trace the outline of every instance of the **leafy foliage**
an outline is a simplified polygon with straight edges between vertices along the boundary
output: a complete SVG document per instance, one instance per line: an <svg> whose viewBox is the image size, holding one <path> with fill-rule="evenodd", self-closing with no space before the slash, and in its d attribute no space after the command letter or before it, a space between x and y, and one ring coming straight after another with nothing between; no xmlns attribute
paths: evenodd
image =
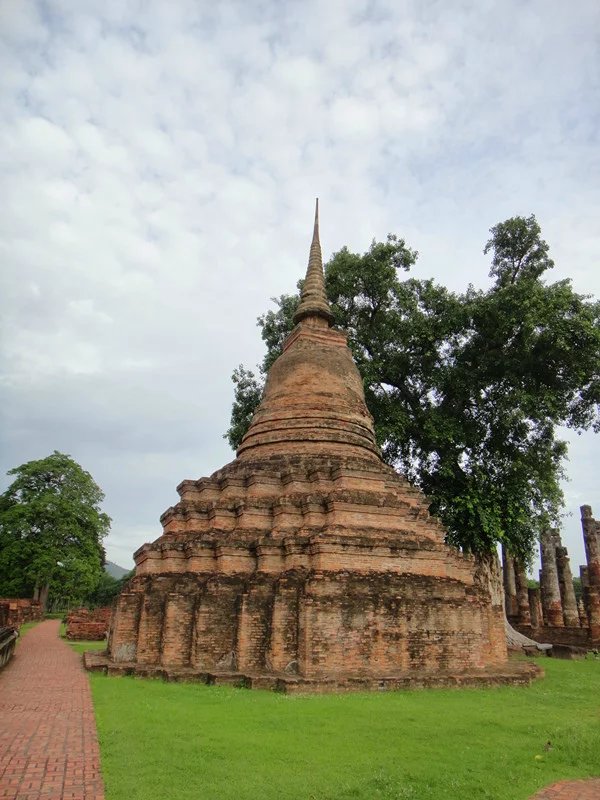
<svg viewBox="0 0 600 800"><path fill-rule="evenodd" d="M97 584L87 595L84 599L84 605L91 607L102 607L111 605L113 601L120 593L126 584L133 576L134 569L124 575L120 578L115 578L104 570Z"/></svg>
<svg viewBox="0 0 600 800"><path fill-rule="evenodd" d="M554 265L534 216L513 218L493 227L484 251L493 255L490 275L496 281L486 292L469 287L458 295L431 280L399 279L398 269L409 270L418 256L403 240L391 235L386 242L374 242L363 256L341 249L325 266L327 291L337 324L345 330L364 383L366 400L375 420L377 437L385 460L400 469L430 497L432 512L438 514L447 526L449 542L471 551L492 551L500 540L516 555L528 558L541 529L557 520L563 500L560 485L567 445L556 437L557 426L564 425L580 430L600 427L600 304L574 292L568 280L546 285L543 274ZM239 444L259 401L264 378L292 327L298 294L276 298L277 310L268 312L257 320L268 349L257 377L240 367L236 389L229 440L233 448Z"/></svg>
<svg viewBox="0 0 600 800"><path fill-rule="evenodd" d="M260 401L262 390L262 385L256 378L253 372L245 369L243 365L239 365L233 372L232 377L235 387L236 401L232 409L231 422L230 428L225 435L229 442L232 449L236 449L249 426L253 415Z"/></svg>
<svg viewBox="0 0 600 800"><path fill-rule="evenodd" d="M99 509L104 495L91 476L67 455L56 451L45 459L28 462L7 473L15 476L13 483L0 498L0 596L40 596L43 602L49 598L66 605L81 601L86 594L97 586L103 572L104 551L101 543L110 526L110 518Z"/></svg>

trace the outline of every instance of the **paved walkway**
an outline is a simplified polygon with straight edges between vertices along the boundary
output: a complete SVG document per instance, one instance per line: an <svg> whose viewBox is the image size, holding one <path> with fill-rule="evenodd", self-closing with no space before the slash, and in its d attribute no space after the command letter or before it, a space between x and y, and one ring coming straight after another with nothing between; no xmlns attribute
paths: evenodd
<svg viewBox="0 0 600 800"><path fill-rule="evenodd" d="M600 778L595 778L586 780L562 781L545 788L536 793L531 800L600 800Z"/></svg>
<svg viewBox="0 0 600 800"><path fill-rule="evenodd" d="M97 736L89 683L81 665L80 656L58 637L59 620L47 620L32 628L17 645L15 655L0 674L0 800L104 800Z"/></svg>

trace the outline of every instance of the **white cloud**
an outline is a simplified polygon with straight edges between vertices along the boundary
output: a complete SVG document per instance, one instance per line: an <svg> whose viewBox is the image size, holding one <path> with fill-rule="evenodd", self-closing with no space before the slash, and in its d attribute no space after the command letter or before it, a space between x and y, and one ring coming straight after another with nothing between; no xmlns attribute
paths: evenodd
<svg viewBox="0 0 600 800"><path fill-rule="evenodd" d="M573 8L554 0L527 3L347 2L289 4L110 1L103 4L6 0L0 6L2 106L0 110L0 178L3 189L0 241L4 348L3 409L8 426L2 462L5 469L58 447L79 457L105 488L115 530L109 543L117 561L159 532L157 500L169 504L180 479L214 471L230 456L220 435L227 426L232 390L228 375L240 361L252 364L260 359L261 345L255 321L273 295L292 289L305 267L314 195L321 197L323 246L326 254L344 245L365 250L371 239L395 230L422 254L416 274L433 276L455 289L487 282L487 262L481 253L490 226L510 215L536 213L557 263L555 278L571 275L578 290L600 294L596 213L600 192L596 97L598 88L597 3L587 0ZM574 486L585 486L594 449L574 448L570 468Z"/></svg>

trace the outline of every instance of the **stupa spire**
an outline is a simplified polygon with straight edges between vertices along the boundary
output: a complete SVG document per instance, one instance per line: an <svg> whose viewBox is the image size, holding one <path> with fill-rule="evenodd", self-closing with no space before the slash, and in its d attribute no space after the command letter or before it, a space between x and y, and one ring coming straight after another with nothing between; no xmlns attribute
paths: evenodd
<svg viewBox="0 0 600 800"><path fill-rule="evenodd" d="M334 320L325 291L324 277L321 248L319 234L319 206L317 197L316 202L313 236L310 249L308 266L301 297L301 301L293 319L295 325L306 318L313 316L324 318L331 327Z"/></svg>

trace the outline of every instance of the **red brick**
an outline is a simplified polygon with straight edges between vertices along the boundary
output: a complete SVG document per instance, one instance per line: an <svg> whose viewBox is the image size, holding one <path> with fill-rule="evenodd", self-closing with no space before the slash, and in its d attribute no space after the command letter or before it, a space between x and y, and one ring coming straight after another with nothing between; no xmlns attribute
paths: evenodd
<svg viewBox="0 0 600 800"><path fill-rule="evenodd" d="M89 685L78 655L58 637L59 621L51 620L41 623L30 631L19 644L14 658L0 674L0 712L2 719L0 730L0 750L6 757L0 793L1 800L63 800L67 797L95 796L99 800L104 800L102 779L100 773L99 752ZM62 792L65 785L71 794Z"/></svg>

